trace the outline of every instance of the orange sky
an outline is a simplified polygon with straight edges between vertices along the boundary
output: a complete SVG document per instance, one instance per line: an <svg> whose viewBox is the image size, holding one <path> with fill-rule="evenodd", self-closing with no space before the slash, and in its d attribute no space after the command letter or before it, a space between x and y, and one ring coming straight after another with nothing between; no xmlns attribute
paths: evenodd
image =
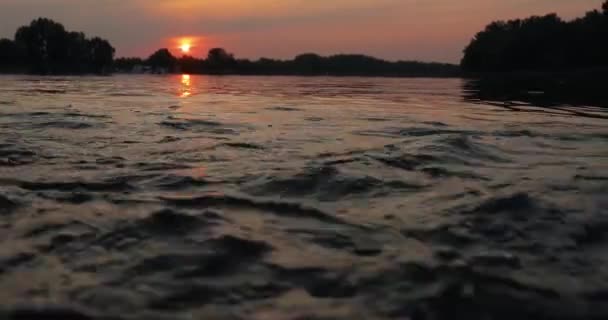
<svg viewBox="0 0 608 320"><path fill-rule="evenodd" d="M602 0L304 0L63 0L0 0L0 37L12 37L16 28L39 16L45 16L63 23L67 28L106 38L117 48L119 56L146 56L156 48L169 47L178 52L179 37L188 36L194 40L193 55L201 56L212 46L225 47L239 57L257 58L261 56L289 58L301 52L336 53L363 53L389 59L458 62L464 47L473 35L491 21L554 12L566 18L578 16L593 8L599 8Z"/></svg>

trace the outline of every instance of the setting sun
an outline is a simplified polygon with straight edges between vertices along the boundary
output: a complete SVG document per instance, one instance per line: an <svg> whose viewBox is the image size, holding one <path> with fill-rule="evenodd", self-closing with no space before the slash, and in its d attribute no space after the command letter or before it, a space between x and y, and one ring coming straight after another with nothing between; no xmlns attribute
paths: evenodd
<svg viewBox="0 0 608 320"><path fill-rule="evenodd" d="M180 48L181 52L184 53L189 53L191 49L191 44L189 43L182 43L179 48Z"/></svg>
<svg viewBox="0 0 608 320"><path fill-rule="evenodd" d="M207 48L208 44L202 36L190 35L175 36L177 37L168 38L166 42L172 49L172 53L178 55L193 55L201 54L203 50Z"/></svg>

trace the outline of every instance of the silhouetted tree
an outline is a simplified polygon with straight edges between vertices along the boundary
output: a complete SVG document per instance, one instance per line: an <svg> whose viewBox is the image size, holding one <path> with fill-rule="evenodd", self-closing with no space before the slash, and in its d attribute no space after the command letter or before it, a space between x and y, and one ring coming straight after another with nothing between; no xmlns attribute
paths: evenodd
<svg viewBox="0 0 608 320"><path fill-rule="evenodd" d="M67 33L62 25L46 18L40 18L31 22L30 26L25 26L18 29L15 36L15 40L18 46L23 48L26 55L26 61L31 67L33 72L46 74L55 71L54 69L65 63L67 59Z"/></svg>
<svg viewBox="0 0 608 320"><path fill-rule="evenodd" d="M236 67L236 60L232 54L228 53L225 49L221 48L214 48L209 51L205 63L205 67L209 72L214 73L229 73L234 72L234 68Z"/></svg>
<svg viewBox="0 0 608 320"><path fill-rule="evenodd" d="M213 48L209 52L205 60L189 56L184 56L176 60L177 67L176 71L193 74L200 73L204 74L281 75L335 75L342 76L355 75L364 76L368 75L381 76L459 76L460 69L457 65L436 63L426 63L414 61L405 61L391 62L363 55L339 55L324 57L313 53L309 53L296 56L293 60L282 60L263 58L256 61L245 59L236 59L232 54L221 48ZM162 63L154 61L173 61L167 49L161 49L145 62L151 68L166 67L167 63ZM121 58L116 61L115 65L118 70L130 72L137 62L132 59Z"/></svg>
<svg viewBox="0 0 608 320"><path fill-rule="evenodd" d="M17 71L22 63L21 59L21 55L17 46L13 40L7 39L0 39L0 71Z"/></svg>
<svg viewBox="0 0 608 320"><path fill-rule="evenodd" d="M470 71L506 71L529 70L555 70L560 69L601 66L608 66L608 14L603 14L596 9L587 13L584 17L568 22L564 21L554 14L507 21L492 22L482 31L477 34L464 51L464 55L461 64L464 69ZM608 6L608 0L603 7L605 13Z"/></svg>
<svg viewBox="0 0 608 320"><path fill-rule="evenodd" d="M207 62L210 63L214 63L221 64L234 61L234 56L226 51L225 49L221 48L214 48L209 50L207 58Z"/></svg>
<svg viewBox="0 0 608 320"><path fill-rule="evenodd" d="M148 65L156 69L162 68L168 71L173 71L178 60L172 55L168 49L164 48L159 50L158 50L149 57L146 61Z"/></svg>
<svg viewBox="0 0 608 320"><path fill-rule="evenodd" d="M256 61L241 59L237 60L231 53L222 48L211 49L205 59L188 56L176 59L168 49L160 49L144 60L137 58L122 58L114 60L115 50L108 41L98 38L87 39L86 34L79 32L68 32L61 24L45 18L40 18L18 29L15 35L15 41L5 40L0 41L0 72L18 72L27 68L31 72L41 74L50 74L67 73L71 74L90 73L106 73L112 70L127 72L138 72L151 70L155 72L179 72L214 74L252 74L275 75L365 75L388 76L454 76L459 74L459 67L454 65L408 61L391 62L363 55L338 55L325 57L312 53L308 53L297 56L292 60L282 60L262 58ZM144 66L137 71L136 66Z"/></svg>
<svg viewBox="0 0 608 320"><path fill-rule="evenodd" d="M324 71L324 58L317 54L311 53L307 53L305 54L301 54L295 57L294 62L295 67L297 68L299 72L307 74L315 74Z"/></svg>
<svg viewBox="0 0 608 320"><path fill-rule="evenodd" d="M30 72L42 74L73 73L106 73L112 65L114 54L114 48L105 40L99 38L87 39L83 32L67 32L63 25L46 18L38 18L30 23L30 25L19 28L15 35L15 44L24 65L28 67Z"/></svg>
<svg viewBox="0 0 608 320"><path fill-rule="evenodd" d="M100 38L96 37L88 41L87 45L88 51L89 56L90 66L95 73L105 73L109 72L113 64L115 49L111 46L109 42Z"/></svg>
<svg viewBox="0 0 608 320"><path fill-rule="evenodd" d="M248 63L249 68L246 72L246 74L258 74L267 75L290 74L295 74L294 70L290 66L290 61L283 61L275 59L261 58L256 61Z"/></svg>
<svg viewBox="0 0 608 320"><path fill-rule="evenodd" d="M185 55L180 58L179 57L178 62L177 62L181 72L186 73L194 74L195 73L201 73L203 69L203 61L194 57L186 55Z"/></svg>
<svg viewBox="0 0 608 320"><path fill-rule="evenodd" d="M333 74L356 75L363 75L375 71L380 74L387 73L391 73L390 66L388 62L373 57L356 54L341 54L328 57L326 63L327 67L326 68L328 73Z"/></svg>
<svg viewBox="0 0 608 320"><path fill-rule="evenodd" d="M17 52L17 48L15 44L12 40L3 38L1 39L0 40L0 59L1 57L0 63L4 63L9 62L16 57L15 55Z"/></svg>
<svg viewBox="0 0 608 320"><path fill-rule="evenodd" d="M67 60L70 64L69 69L71 72L78 73L84 73L88 71L89 67L89 62L88 45L86 37L84 33L78 32L69 32L67 35Z"/></svg>
<svg viewBox="0 0 608 320"><path fill-rule="evenodd" d="M137 66L141 66L145 65L143 59L135 57L130 57L132 58L119 58L114 60L114 69L118 71L125 72L133 72L135 67Z"/></svg>
<svg viewBox="0 0 608 320"><path fill-rule="evenodd" d="M607 14L608 16L608 0L604 2L602 6L602 7L604 14Z"/></svg>
<svg viewBox="0 0 608 320"><path fill-rule="evenodd" d="M465 54L462 64L466 69L476 71L495 71L529 69L542 69L562 64L564 57L564 52L562 48L563 35L565 30L565 24L557 15L552 14L541 17L536 16L523 20L513 20L505 22L493 22L483 31L478 34L465 50Z"/></svg>
<svg viewBox="0 0 608 320"><path fill-rule="evenodd" d="M569 42L567 47L568 51L569 61L571 66L580 67L608 66L608 15L603 14L595 10L587 13L583 18L576 19L569 24L569 34L567 35Z"/></svg>

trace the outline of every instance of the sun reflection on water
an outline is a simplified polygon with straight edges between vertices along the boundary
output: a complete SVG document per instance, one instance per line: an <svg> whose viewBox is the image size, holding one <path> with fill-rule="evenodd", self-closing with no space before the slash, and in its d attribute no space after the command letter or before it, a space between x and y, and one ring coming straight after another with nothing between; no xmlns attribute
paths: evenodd
<svg viewBox="0 0 608 320"><path fill-rule="evenodd" d="M191 76L187 74L183 74L181 77L181 82L180 97L182 98L186 98L192 95L192 85Z"/></svg>

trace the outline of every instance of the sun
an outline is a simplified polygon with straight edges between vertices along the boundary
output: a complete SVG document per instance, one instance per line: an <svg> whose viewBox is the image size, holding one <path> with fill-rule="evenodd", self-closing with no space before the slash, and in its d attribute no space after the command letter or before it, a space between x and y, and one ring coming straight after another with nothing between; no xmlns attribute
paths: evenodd
<svg viewBox="0 0 608 320"><path fill-rule="evenodd" d="M204 43L202 36L195 36L189 35L191 36L178 36L171 39L171 48L174 48L170 51L186 56L195 54L201 48L201 44Z"/></svg>
<svg viewBox="0 0 608 320"><path fill-rule="evenodd" d="M181 44L179 48L180 48L181 52L185 54L190 52L191 48L192 47L190 43L185 42Z"/></svg>

